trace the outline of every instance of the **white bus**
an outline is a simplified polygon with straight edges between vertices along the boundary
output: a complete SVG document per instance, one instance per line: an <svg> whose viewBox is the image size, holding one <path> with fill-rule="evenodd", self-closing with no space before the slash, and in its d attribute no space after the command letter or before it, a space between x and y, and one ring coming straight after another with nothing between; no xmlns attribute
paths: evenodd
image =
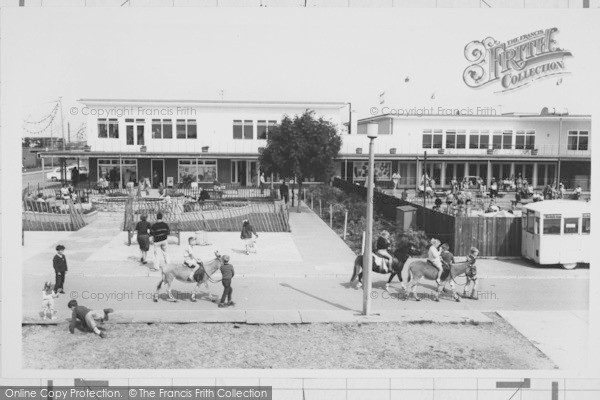
<svg viewBox="0 0 600 400"><path fill-rule="evenodd" d="M561 264L565 269L574 269L578 263L590 263L590 234L591 204L586 202L569 200L549 200L529 204L522 209L522 239L521 250L522 256L541 265Z"/></svg>

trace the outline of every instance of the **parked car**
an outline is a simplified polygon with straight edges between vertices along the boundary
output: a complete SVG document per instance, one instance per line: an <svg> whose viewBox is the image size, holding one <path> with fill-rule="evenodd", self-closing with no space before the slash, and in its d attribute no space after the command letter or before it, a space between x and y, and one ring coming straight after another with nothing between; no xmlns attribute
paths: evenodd
<svg viewBox="0 0 600 400"><path fill-rule="evenodd" d="M58 167L46 174L46 179L54 181L57 181L61 179L61 169L62 168ZM79 179L83 180L87 179L88 175L88 170L86 166L81 166L78 168L79 172ZM71 180L71 172L77 165L70 165L66 167L66 173L65 180Z"/></svg>

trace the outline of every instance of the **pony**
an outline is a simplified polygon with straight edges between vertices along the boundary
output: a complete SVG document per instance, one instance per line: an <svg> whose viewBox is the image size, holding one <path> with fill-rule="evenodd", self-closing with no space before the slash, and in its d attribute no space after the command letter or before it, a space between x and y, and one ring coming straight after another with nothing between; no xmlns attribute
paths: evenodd
<svg viewBox="0 0 600 400"><path fill-rule="evenodd" d="M374 256L373 255L372 271L381 274L390 274L388 281L385 285L385 290L389 292L389 286L395 276L398 276L399 281L402 282L402 278L401 273L406 261L410 256L420 254L412 246L404 248L400 248L394 251L392 264L389 271L385 272L376 265ZM354 282L358 277L357 289L362 287L362 277L363 273L362 269L363 263L363 255L358 255L354 261L353 274L350 280L350 283Z"/></svg>
<svg viewBox="0 0 600 400"><path fill-rule="evenodd" d="M408 299L412 293L417 301L421 300L416 292L416 287L420 284L420 280L424 278L428 280L435 281L437 277L438 270L433 266L428 263L426 259L410 258L405 262L406 267L402 271L402 281L407 283L407 288L402 282L402 286L406 294L404 299ZM453 263L449 271L445 271L442 275L441 283L436 290L435 301L439 301L439 295L444 289L449 282L452 290L452 298L457 302L461 301L454 289L454 278L462 275L466 275L468 270L472 267L475 261L474 260L465 262ZM473 291L476 289L473 286Z"/></svg>
<svg viewBox="0 0 600 400"><path fill-rule="evenodd" d="M223 264L222 257L217 251L215 254L216 258L200 265L193 274L193 277L190 277L192 270L184 264L167 264L161 267L161 279L157 286L156 291L153 297L153 301L157 303L159 296L159 292L163 284L166 285L166 290L170 301L178 302L171 293L171 283L175 279L181 282L190 283L195 282L196 284L191 299L192 303L196 301L196 296L200 289L200 287L203 283L208 289L208 281L214 282L211 277Z"/></svg>

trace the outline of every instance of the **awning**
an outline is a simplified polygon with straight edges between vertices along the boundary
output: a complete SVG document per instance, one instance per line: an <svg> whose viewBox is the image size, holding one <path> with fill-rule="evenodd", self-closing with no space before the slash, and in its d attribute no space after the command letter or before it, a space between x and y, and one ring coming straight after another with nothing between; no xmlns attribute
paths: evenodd
<svg viewBox="0 0 600 400"><path fill-rule="evenodd" d="M148 152L116 152L94 151L87 152L85 151L53 151L49 152L39 152L38 155L41 158L55 158L59 157L66 158L128 158L162 159L169 158L175 159L186 158L211 159L248 159L257 160L259 155L256 153L225 153L199 152L184 152L170 153Z"/></svg>

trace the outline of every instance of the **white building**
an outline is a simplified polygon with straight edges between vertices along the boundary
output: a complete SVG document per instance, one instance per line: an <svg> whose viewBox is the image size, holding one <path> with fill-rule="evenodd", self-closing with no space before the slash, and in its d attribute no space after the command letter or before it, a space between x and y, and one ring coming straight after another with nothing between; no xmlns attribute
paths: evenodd
<svg viewBox="0 0 600 400"><path fill-rule="evenodd" d="M521 176L537 187L555 183L559 173L567 188L580 184L585 191L590 189L591 149L591 117L587 115L571 115L544 110L540 114L466 115L436 115L406 116L384 115L353 121L347 102L218 101L81 99L81 113L87 116L89 151L50 152L42 156L88 159L91 180L112 175L123 183L149 177L153 185L175 186L185 181L231 183L249 186L258 180L259 173L258 157L260 149L266 145L270 127L279 123L284 115L295 116L309 109L338 126L343 141L336 174L350 181L364 181L368 154L367 123L374 122L379 125L379 136L375 141L375 152L377 181L384 186L391 186L391 174L399 170L402 187L415 188L423 173L423 157L427 151L427 171L438 186L449 187L451 180L471 176L479 176L489 184L492 178L503 180ZM355 126L348 132L347 125Z"/></svg>
<svg viewBox="0 0 600 400"><path fill-rule="evenodd" d="M283 115L300 115L308 109L314 111L316 117L322 117L339 127L341 133L344 128L343 119L348 117L347 103L333 102L227 101L81 99L82 106L81 113L87 117L89 151L69 152L51 152L56 156L68 158L84 158L89 160L90 179L96 180L103 176L114 176L122 183L130 181L138 182L142 177L149 177L154 187L161 183L175 186L185 180L211 183L216 179L222 183L236 183L243 186L250 185L258 179L259 169L257 162L260 148L266 145L270 127L281 122Z"/></svg>
<svg viewBox="0 0 600 400"><path fill-rule="evenodd" d="M394 171L400 171L402 186L415 188L423 173L423 158L427 151L427 172L437 185L448 187L452 179L460 179L465 176L479 176L489 184L492 178L504 180L521 176L538 187L557 182L558 173L567 187L573 187L579 183L585 191L590 188L591 159L591 117L586 115L551 114L545 109L538 115L503 114L495 116L459 115L445 115L401 116L385 115L359 120L357 134L345 136L338 173L342 178L355 181L364 181L364 172L368 157L368 140L366 136L366 124L373 122L379 124L379 136L375 141L375 152L377 180L385 187Z"/></svg>

